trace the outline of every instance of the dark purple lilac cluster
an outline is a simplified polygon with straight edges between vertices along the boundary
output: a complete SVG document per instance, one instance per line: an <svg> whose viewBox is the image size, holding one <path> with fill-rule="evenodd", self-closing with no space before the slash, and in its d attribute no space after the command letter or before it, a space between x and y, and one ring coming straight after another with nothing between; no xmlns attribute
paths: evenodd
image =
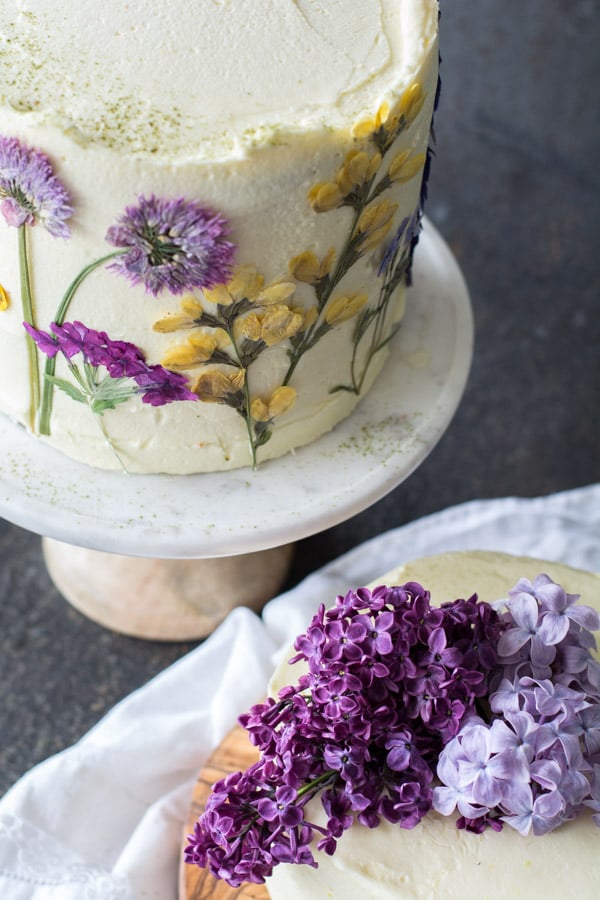
<svg viewBox="0 0 600 900"><path fill-rule="evenodd" d="M236 887L245 881L262 882L279 862L316 864L309 844L316 837L317 848L332 855L340 835L356 821L374 828L382 818L408 829L416 826L431 807L436 763L445 744L460 732L463 723L476 715L479 702L488 694L490 676L496 665L495 647L502 629L498 613L475 597L432 608L428 592L415 582L398 587L363 588L339 598L333 610L321 607L305 634L296 639L294 663L303 659L309 668L294 687L284 688L278 696L254 707L239 719L262 754L259 762L243 773L236 773L217 783L187 845L186 862L209 868L213 875ZM326 825L315 824L307 803L318 795L325 813Z"/></svg>
<svg viewBox="0 0 600 900"><path fill-rule="evenodd" d="M485 720L474 716L444 748L436 770L442 785L434 789L434 808L446 815L458 809L461 825L480 832L489 822L506 823L523 834L543 835L579 814L585 806L592 808L594 821L600 826L600 665L589 652L596 645L592 632L600 627L600 616L593 608L576 604L578 596L570 595L543 574L531 582L523 578L510 593L503 621L505 629L498 642L498 665L490 686L490 714Z"/></svg>
<svg viewBox="0 0 600 900"><path fill-rule="evenodd" d="M44 354L52 359L60 352L69 361L78 354L82 356L85 363L95 368L104 367L111 379L131 378L136 384L131 393L140 395L143 403L158 406L181 400L197 400L197 396L188 389L186 378L159 365L148 365L140 348L129 342L111 340L105 332L93 330L78 321L59 325L52 323L50 327L52 333L44 332L24 322L24 327Z"/></svg>

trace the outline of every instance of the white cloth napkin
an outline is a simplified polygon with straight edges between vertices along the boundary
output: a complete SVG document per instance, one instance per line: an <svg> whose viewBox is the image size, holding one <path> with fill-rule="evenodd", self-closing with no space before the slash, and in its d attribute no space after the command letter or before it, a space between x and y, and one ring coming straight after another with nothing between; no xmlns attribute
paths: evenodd
<svg viewBox="0 0 600 900"><path fill-rule="evenodd" d="M240 713L263 696L275 659L304 628L320 601L331 605L337 593L368 583L400 563L437 552L468 549L497 550L563 562L600 572L600 484L536 499L509 498L466 503L383 534L354 549L268 604L261 619L245 608L236 609L205 643L121 702L75 745L28 772L0 801L0 897L4 900L176 900L180 847L194 780L207 755L230 729Z"/></svg>

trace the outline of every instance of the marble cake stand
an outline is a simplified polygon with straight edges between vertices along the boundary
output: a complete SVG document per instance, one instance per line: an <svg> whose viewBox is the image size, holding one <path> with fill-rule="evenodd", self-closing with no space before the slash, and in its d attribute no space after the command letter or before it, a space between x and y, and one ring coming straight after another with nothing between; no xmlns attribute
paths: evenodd
<svg viewBox="0 0 600 900"><path fill-rule="evenodd" d="M452 252L428 220L415 255L414 278L402 327L394 340L384 372L353 414L320 440L282 458L265 463L257 469L188 476L143 476L101 471L72 461L30 436L15 423L0 415L0 515L44 537L44 552L51 577L67 599L88 616L113 630L148 639L185 640L205 636L238 604L258 609L277 592L287 573L292 542L342 522L371 505L408 477L430 452L450 422L464 390L472 357L473 323L468 290Z"/></svg>

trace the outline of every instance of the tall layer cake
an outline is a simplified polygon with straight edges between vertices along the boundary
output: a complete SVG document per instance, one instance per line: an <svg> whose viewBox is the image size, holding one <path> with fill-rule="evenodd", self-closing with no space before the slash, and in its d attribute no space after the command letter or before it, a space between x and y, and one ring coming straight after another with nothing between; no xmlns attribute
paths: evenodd
<svg viewBox="0 0 600 900"><path fill-rule="evenodd" d="M349 592L327 611L322 607L273 675L268 702L253 707L241 720L262 756L254 766L217 783L187 847L185 859L232 883L265 880L270 900L396 900L533 898L595 897L600 876L600 664L594 656L594 631L600 627L600 576L558 564L499 553L447 553L415 561L383 576L375 585Z"/></svg>
<svg viewBox="0 0 600 900"><path fill-rule="evenodd" d="M352 411L381 369L404 310L404 295L419 229L438 72L437 0L298 0L199 0L105 2L100 12L93 0L6 0L0 14L0 410L70 456L95 466L139 472L191 473L251 465L316 439Z"/></svg>

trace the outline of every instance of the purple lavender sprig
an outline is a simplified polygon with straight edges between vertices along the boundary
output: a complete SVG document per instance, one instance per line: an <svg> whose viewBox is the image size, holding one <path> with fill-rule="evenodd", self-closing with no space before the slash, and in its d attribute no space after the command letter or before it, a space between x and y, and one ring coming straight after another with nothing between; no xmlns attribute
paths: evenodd
<svg viewBox="0 0 600 900"><path fill-rule="evenodd" d="M149 365L140 349L133 343L111 340L105 332L93 330L78 321L59 325L51 323L51 333L35 329L24 322L24 327L43 353L49 358L54 358L60 352L69 362L80 353L84 363L95 370L91 380L86 380L90 389L89 400L94 412L102 413L106 408L110 408L118 396L119 403L135 395L140 395L143 403L158 406L181 400L197 400L196 395L189 391L185 377L157 365ZM105 382L99 398L95 396L100 383L95 379L98 368L105 368L109 378L120 383L118 392L107 390ZM122 379L130 379L136 384L123 391ZM59 387L64 387L60 378L55 380Z"/></svg>
<svg viewBox="0 0 600 900"><path fill-rule="evenodd" d="M106 239L117 248L123 248L123 252L117 255L109 265L112 270L128 278L135 284L143 284L147 292L157 296L164 288L174 295L193 288L209 288L219 283L225 283L230 277L234 248L232 243L224 239L229 232L227 220L220 214L197 202L181 198L169 200L153 196L139 196L137 205L128 207L116 223L108 229Z"/></svg>
<svg viewBox="0 0 600 900"><path fill-rule="evenodd" d="M185 861L207 868L234 887L247 880L262 882L280 861L316 865L309 844L317 836L317 849L332 854L340 835L356 821L373 828L383 818L407 828L415 827L431 808L434 768L441 749L476 714L477 702L487 693L487 682L495 661L493 648L502 629L494 609L473 597L434 609L423 586L410 582L402 587L363 588L339 598L333 610L320 609L306 632L296 640L294 661L303 660L309 667L296 686L282 689L278 700L269 699L239 719L261 752L261 760L246 773L237 773L218 783L188 842ZM324 827L307 818L308 802L319 796L327 821Z"/></svg>

